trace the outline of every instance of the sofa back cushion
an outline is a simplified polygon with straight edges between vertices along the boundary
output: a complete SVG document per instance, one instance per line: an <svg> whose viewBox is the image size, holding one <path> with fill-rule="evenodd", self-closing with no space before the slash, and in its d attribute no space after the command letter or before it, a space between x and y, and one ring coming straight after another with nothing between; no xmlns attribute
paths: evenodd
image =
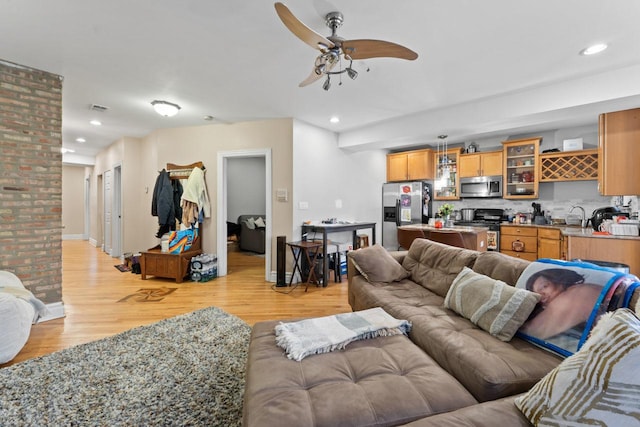
<svg viewBox="0 0 640 427"><path fill-rule="evenodd" d="M475 272L499 280L508 284L514 286L524 270L531 262L502 254L498 252L489 251L479 253L472 268Z"/></svg>
<svg viewBox="0 0 640 427"><path fill-rule="evenodd" d="M424 239L415 239L401 265L410 273L411 279L425 288L440 296L445 297L453 281L464 267L472 267L479 253L475 251L454 247Z"/></svg>

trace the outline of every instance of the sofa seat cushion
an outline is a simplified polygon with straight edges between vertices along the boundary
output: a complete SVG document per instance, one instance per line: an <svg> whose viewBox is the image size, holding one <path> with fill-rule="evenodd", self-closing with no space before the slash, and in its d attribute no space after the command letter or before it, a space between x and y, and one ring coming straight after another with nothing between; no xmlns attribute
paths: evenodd
<svg viewBox="0 0 640 427"><path fill-rule="evenodd" d="M478 401L492 400L526 391L561 362L560 358L521 339L515 338L508 342L504 342L492 336L461 316L443 306L444 298L406 279L392 284L366 282L363 278L357 276L352 278L351 284L356 303L354 309L359 310L379 306L395 317L409 320L413 325L409 337L441 366L455 377L471 392Z"/></svg>
<svg viewBox="0 0 640 427"><path fill-rule="evenodd" d="M531 427L531 423L522 414L517 408L514 403L515 396L508 397L464 408L458 410L421 419L405 425L405 427L477 427L481 426L490 427L500 426L507 427Z"/></svg>
<svg viewBox="0 0 640 427"><path fill-rule="evenodd" d="M434 414L446 412L471 405L477 402L467 390L432 359L402 335L365 340L352 343L344 350L308 357L299 362L288 359L275 343L275 321L257 323L253 328L247 365L243 425L260 427L298 425L330 426L343 425L389 426L402 424Z"/></svg>
<svg viewBox="0 0 640 427"><path fill-rule="evenodd" d="M402 266L411 273L410 276L411 280L442 297L446 296L447 292L453 281L461 270L465 267L471 268L475 262L479 252L458 248L424 239L416 239L413 242L407 254L403 260Z"/></svg>

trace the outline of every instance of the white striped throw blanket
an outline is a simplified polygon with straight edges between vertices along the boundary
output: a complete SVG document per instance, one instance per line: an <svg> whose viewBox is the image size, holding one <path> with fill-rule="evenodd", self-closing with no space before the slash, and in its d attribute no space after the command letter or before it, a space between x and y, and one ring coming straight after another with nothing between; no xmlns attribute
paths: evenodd
<svg viewBox="0 0 640 427"><path fill-rule="evenodd" d="M407 335L411 328L411 323L406 320L396 319L379 307L356 312L309 319L296 322L278 324L275 328L276 343L286 351L288 358L298 361L309 355L324 353L345 348L351 342L364 339L403 334Z"/></svg>

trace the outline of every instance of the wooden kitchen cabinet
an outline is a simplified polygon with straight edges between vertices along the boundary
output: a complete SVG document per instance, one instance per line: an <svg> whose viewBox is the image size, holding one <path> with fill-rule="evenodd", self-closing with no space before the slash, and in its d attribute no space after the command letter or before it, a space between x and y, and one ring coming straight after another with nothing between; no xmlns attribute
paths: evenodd
<svg viewBox="0 0 640 427"><path fill-rule="evenodd" d="M435 160L435 170L434 200L460 200L460 185L458 173L458 163L462 148L452 148L443 153L442 151L434 156Z"/></svg>
<svg viewBox="0 0 640 427"><path fill-rule="evenodd" d="M459 158L459 174L461 178L465 177L488 176L503 175L503 151L495 151L493 152L489 152L465 154L461 154Z"/></svg>
<svg viewBox="0 0 640 427"><path fill-rule="evenodd" d="M387 154L387 182L402 181L427 180L434 180L434 157L433 150L429 149L421 149L398 153Z"/></svg>
<svg viewBox="0 0 640 427"><path fill-rule="evenodd" d="M594 260L605 261L625 264L629 266L631 274L640 275L640 240L636 238L627 239L619 238L603 238L568 236L568 250L567 255L569 259Z"/></svg>
<svg viewBox="0 0 640 427"><path fill-rule="evenodd" d="M503 141L504 165L503 169L504 173L503 180L504 184L503 193L503 198L508 199L533 199L538 198L538 194L539 178L538 174L539 146L542 138L537 137L524 139L507 141Z"/></svg>
<svg viewBox="0 0 640 427"><path fill-rule="evenodd" d="M589 149L566 152L541 153L539 157L540 173L539 171L540 182L574 181L583 180L594 180L598 179L598 149Z"/></svg>
<svg viewBox="0 0 640 427"><path fill-rule="evenodd" d="M559 229L543 228L542 227L537 230L538 235L537 250L537 254L538 258L544 258L561 259L566 260L566 253L563 249L563 237L561 232Z"/></svg>
<svg viewBox="0 0 640 427"><path fill-rule="evenodd" d="M507 255L531 261L535 261L538 257L538 243L537 241L538 231L536 227L526 227L514 225L501 225L500 230L500 252Z"/></svg>
<svg viewBox="0 0 640 427"><path fill-rule="evenodd" d="M637 164L640 157L640 108L633 109L602 114L599 117L598 168L598 188L600 193L607 196L626 195L635 195L640 194L640 169Z"/></svg>

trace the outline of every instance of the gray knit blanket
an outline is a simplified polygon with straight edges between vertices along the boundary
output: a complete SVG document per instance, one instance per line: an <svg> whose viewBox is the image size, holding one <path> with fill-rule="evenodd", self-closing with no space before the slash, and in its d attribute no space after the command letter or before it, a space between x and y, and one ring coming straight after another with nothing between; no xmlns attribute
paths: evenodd
<svg viewBox="0 0 640 427"><path fill-rule="evenodd" d="M276 343L284 349L289 359L300 361L307 356L343 349L351 342L364 339L403 334L407 335L411 328L411 323L406 320L400 320L391 316L379 307L361 311L309 319L296 322L280 323L275 327Z"/></svg>

